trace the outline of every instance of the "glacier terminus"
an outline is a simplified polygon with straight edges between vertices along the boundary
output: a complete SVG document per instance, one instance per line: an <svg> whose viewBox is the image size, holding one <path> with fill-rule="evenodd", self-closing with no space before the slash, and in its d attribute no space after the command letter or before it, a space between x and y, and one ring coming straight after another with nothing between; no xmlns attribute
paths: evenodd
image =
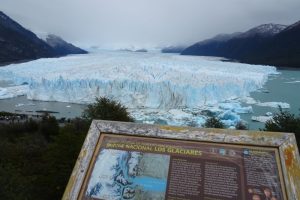
<svg viewBox="0 0 300 200"><path fill-rule="evenodd" d="M74 55L58 58L45 58L19 64L13 64L0 68L0 79L14 82L14 86L0 88L0 99L8 98L23 95L32 100L68 102L73 103L86 104L94 102L95 98L101 96L110 98L119 101L127 107L135 119L148 123L164 123L172 125L190 125L201 126L207 117L207 111L222 119L224 123L230 127L235 125L240 119L238 114L252 111L251 105L242 108L241 102L249 101L250 92L255 91L263 87L269 75L278 74L275 67L228 62L193 56L183 56L175 54L165 54L153 52L100 51L84 55Z"/></svg>

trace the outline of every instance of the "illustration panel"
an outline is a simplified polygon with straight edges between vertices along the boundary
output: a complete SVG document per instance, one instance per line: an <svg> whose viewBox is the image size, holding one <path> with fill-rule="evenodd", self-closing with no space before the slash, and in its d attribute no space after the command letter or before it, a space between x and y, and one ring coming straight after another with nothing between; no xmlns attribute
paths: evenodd
<svg viewBox="0 0 300 200"><path fill-rule="evenodd" d="M95 166L90 178L86 193L87 199L108 199L113 200L130 199L128 200L144 199L163 200L165 196L166 190L168 171L170 156L166 155L128 151L112 149L102 149L99 154L96 161Z"/></svg>

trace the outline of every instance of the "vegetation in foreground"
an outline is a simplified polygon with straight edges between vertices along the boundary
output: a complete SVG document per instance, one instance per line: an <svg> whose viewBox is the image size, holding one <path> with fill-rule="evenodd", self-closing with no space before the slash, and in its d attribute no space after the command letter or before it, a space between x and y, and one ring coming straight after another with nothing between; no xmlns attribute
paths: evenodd
<svg viewBox="0 0 300 200"><path fill-rule="evenodd" d="M260 131L264 131L279 132L291 133L295 133L295 135L299 148L300 146L300 114L298 117L291 113L287 111L284 111L280 106L279 108L279 112L275 114L271 120L268 120L265 124L265 128ZM210 117L212 118L208 118L204 125L204 127L209 128L226 128L225 124L218 118L214 117ZM247 125L240 121L236 124L235 129L238 130L248 130Z"/></svg>
<svg viewBox="0 0 300 200"><path fill-rule="evenodd" d="M36 121L29 119L24 122L4 123L0 124L0 199L25 200L23 199L38 200L44 199L49 200L61 199L71 173L87 133L90 123L93 118L97 119L121 121L132 121L125 107L114 101L111 101L106 98L98 98L95 104L92 104L85 110L83 118L76 118L60 127L57 120L53 116L45 115L40 121Z"/></svg>
<svg viewBox="0 0 300 200"><path fill-rule="evenodd" d="M104 97L100 97L102 98L96 98L96 99L95 103L91 104L88 105L86 110L83 113L83 119L84 119L91 122L94 119L102 119L114 121L121 121L132 122L134 121L132 117L129 114L126 107L125 107L118 102Z"/></svg>
<svg viewBox="0 0 300 200"><path fill-rule="evenodd" d="M285 111L281 108L279 108L279 112L274 115L273 119L266 122L264 131L282 132L291 133L295 133L296 138L298 145L299 148L300 146L300 115L298 116L296 116L287 111Z"/></svg>
<svg viewBox="0 0 300 200"><path fill-rule="evenodd" d="M42 199L49 200L61 199L65 188L88 130L90 123L93 118L97 119L121 121L133 121L126 108L116 101L112 101L106 98L99 98L84 111L83 117L74 119L68 123L61 127L53 116L46 115L39 121L35 121L30 119L23 122L6 123L0 124L0 199L12 199L16 200L23 199L38 200ZM264 131L271 131L292 132L296 133L297 140L300 141L300 118L294 115L280 109L279 113L275 115L273 120L266 123ZM218 118L210 118L205 125L206 127L219 128L225 128L224 124ZM236 129L246 129L246 125L238 124Z"/></svg>
<svg viewBox="0 0 300 200"><path fill-rule="evenodd" d="M225 124L221 122L221 120L215 117L210 117L212 118L208 118L205 123L204 126L204 127L209 128L221 128L221 129L225 128Z"/></svg>

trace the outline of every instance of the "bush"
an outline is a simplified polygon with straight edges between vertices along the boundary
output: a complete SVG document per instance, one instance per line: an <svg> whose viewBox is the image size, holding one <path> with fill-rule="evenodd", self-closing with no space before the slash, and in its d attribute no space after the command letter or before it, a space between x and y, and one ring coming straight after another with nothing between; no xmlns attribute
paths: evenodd
<svg viewBox="0 0 300 200"><path fill-rule="evenodd" d="M83 113L83 118L89 121L91 121L94 119L107 120L118 121L133 122L133 119L129 114L126 107L125 107L118 102L113 100L111 100L105 97L99 97L101 98L96 98L96 102L87 106Z"/></svg>
<svg viewBox="0 0 300 200"><path fill-rule="evenodd" d="M134 121L129 115L126 108L116 101L112 101L106 98L98 98L95 103L88 106L84 113L86 119L76 118L71 120L67 123L60 127L56 118L46 114L43 116L41 121L35 121L30 119L23 123L0 123L0 199L10 199L21 200L25 199L36 200L43 199L47 200L60 199L62 196L82 146L92 119L100 119L126 121Z"/></svg>
<svg viewBox="0 0 300 200"><path fill-rule="evenodd" d="M221 122L221 120L215 117L210 117L212 118L207 119L204 125L204 127L209 128L225 128L225 124Z"/></svg>
<svg viewBox="0 0 300 200"><path fill-rule="evenodd" d="M74 119L63 127L59 127L55 118L47 116L41 121L36 121L30 120L23 123L4 124L0 124L0 199L16 199L14 200L29 199L34 200L43 199L47 200L60 199L64 191L86 135L89 126L84 120L78 119Z"/></svg>
<svg viewBox="0 0 300 200"><path fill-rule="evenodd" d="M39 131L45 136L47 140L50 140L53 136L58 135L59 131L59 126L58 122L55 117L51 116L47 114L46 114L42 117L42 121L40 122Z"/></svg>
<svg viewBox="0 0 300 200"><path fill-rule="evenodd" d="M288 132L292 132L296 133L300 132L300 120L299 116L298 118L293 114L292 114L287 111L283 111L280 107L279 111L281 112L275 114L273 118L274 119L268 120L265 124L265 130L269 131Z"/></svg>
<svg viewBox="0 0 300 200"><path fill-rule="evenodd" d="M241 121L239 121L235 126L236 130L247 130L248 129L246 124L245 124Z"/></svg>
<svg viewBox="0 0 300 200"><path fill-rule="evenodd" d="M282 108L279 108L279 113L276 113L273 118L274 119L268 120L265 124L264 132L265 131L284 132L296 133L295 134L299 147L300 141L300 117L297 117L293 114L287 111L283 111Z"/></svg>

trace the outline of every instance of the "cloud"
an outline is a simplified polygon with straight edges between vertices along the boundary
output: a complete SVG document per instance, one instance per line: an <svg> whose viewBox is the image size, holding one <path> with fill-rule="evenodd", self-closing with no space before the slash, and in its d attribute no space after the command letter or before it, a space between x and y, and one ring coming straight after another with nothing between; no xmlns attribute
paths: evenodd
<svg viewBox="0 0 300 200"><path fill-rule="evenodd" d="M191 43L207 38L219 33L229 33L239 31L244 31L254 26L271 22L275 23L290 24L296 21L300 20L300 0L183 0L50 0L1 0L0 6L6 13L26 27L37 32L47 32L57 34L70 41L79 43L100 44L110 43L166 45L166 44Z"/></svg>

